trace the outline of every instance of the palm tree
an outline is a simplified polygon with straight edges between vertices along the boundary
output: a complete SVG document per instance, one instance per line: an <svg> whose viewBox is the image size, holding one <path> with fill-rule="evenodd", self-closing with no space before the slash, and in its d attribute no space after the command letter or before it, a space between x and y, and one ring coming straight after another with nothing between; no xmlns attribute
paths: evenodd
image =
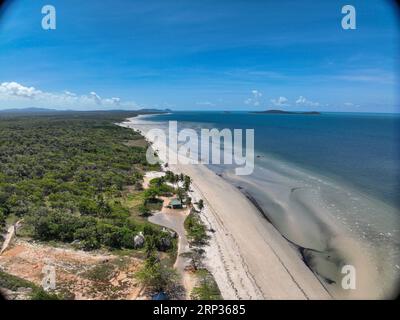
<svg viewBox="0 0 400 320"><path fill-rule="evenodd" d="M177 192L178 193L176 193L179 200L182 201L183 201L184 197L185 197L185 193L184 189L183 189L179 187L178 186Z"/></svg>
<svg viewBox="0 0 400 320"><path fill-rule="evenodd" d="M191 182L191 178L189 176L185 176L184 179L184 187L185 191L189 191Z"/></svg>
<svg viewBox="0 0 400 320"><path fill-rule="evenodd" d="M198 202L198 207L200 211L204 208L204 202L201 198Z"/></svg>

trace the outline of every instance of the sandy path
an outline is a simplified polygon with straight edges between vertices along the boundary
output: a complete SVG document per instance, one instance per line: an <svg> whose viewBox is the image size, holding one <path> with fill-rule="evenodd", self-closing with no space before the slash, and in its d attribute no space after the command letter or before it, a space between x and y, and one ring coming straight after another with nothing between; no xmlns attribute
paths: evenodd
<svg viewBox="0 0 400 320"><path fill-rule="evenodd" d="M12 239L15 234L16 229L18 228L22 220L20 220L8 228L6 236L1 249L0 254L1 255L8 247Z"/></svg>
<svg viewBox="0 0 400 320"><path fill-rule="evenodd" d="M185 289L185 299L190 299L190 295L195 283L195 277L187 271L184 268L190 264L190 258L184 257L182 254L190 252L189 243L186 236L186 232L184 226L184 222L189 213L189 209L171 209L166 207L171 199L164 197L160 197L163 202L163 206L160 212L158 212L149 217L148 220L153 223L171 229L177 233L178 237L177 257L174 266L181 278L182 284ZM147 172L144 177L143 187L144 189L148 188L150 180L154 178L164 176L164 172L153 172Z"/></svg>
<svg viewBox="0 0 400 320"><path fill-rule="evenodd" d="M163 208L162 211L155 214L147 219L151 222L173 230L177 233L178 237L178 244L177 257L175 262L174 267L181 276L182 285L184 286L186 294L185 298L190 300L190 294L194 286L194 282L193 275L189 274L184 268L190 264L190 259L182 255L182 254L190 252L189 244L187 239L186 234L184 227L184 222L188 214L188 210L178 210L172 211L172 209Z"/></svg>
<svg viewBox="0 0 400 320"><path fill-rule="evenodd" d="M146 172L143 178L143 183L142 185L143 189L147 189L149 186L150 181L155 178L159 178L165 175L165 173L164 172L152 171L148 171L150 172Z"/></svg>

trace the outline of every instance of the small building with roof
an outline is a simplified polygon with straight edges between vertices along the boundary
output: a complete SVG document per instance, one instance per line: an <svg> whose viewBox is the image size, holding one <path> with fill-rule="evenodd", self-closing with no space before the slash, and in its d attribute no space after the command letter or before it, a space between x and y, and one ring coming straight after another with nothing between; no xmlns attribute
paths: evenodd
<svg viewBox="0 0 400 320"><path fill-rule="evenodd" d="M174 209L181 209L183 208L182 203L182 201L177 198L172 198L167 207Z"/></svg>

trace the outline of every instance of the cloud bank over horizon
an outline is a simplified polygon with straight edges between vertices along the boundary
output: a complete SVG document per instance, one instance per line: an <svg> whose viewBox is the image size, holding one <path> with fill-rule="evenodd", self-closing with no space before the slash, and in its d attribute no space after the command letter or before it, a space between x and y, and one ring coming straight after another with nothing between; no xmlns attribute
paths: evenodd
<svg viewBox="0 0 400 320"><path fill-rule="evenodd" d="M93 90L87 94L80 95L66 90L66 91L59 93L55 93L43 91L31 86L25 86L14 81L9 82L4 82L0 84L0 109L15 108L25 108L32 107L58 109L84 110L105 109L140 109L139 105L132 101L122 101L120 97L103 98Z"/></svg>
<svg viewBox="0 0 400 320"><path fill-rule="evenodd" d="M145 106L132 101L125 101L118 97L104 98L94 91L91 91L87 94L77 94L67 90L60 93L49 92L38 89L32 86L26 86L14 81L0 83L0 110L10 109L37 108L41 108L63 110L75 110L79 111L88 110L111 110L115 109L128 110L136 110L146 108L157 108L162 109L169 108L173 108L173 105L160 107L159 105ZM268 100L261 91L254 89L250 91L250 97L243 101L243 110L249 108L260 110L275 108L286 109L301 109L303 110L313 108L312 110L325 107L329 107L331 105L312 101L301 95L297 98L291 99L281 96ZM215 103L208 101L195 102L198 107L211 107L215 110L224 110L224 108ZM360 105L347 101L343 103L343 107L352 108L359 108Z"/></svg>

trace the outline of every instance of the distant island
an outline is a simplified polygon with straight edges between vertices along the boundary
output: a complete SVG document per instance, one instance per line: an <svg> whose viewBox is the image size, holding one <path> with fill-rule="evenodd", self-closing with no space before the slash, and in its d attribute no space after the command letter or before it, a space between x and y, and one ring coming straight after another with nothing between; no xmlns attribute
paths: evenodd
<svg viewBox="0 0 400 320"><path fill-rule="evenodd" d="M312 111L304 112L301 111L297 112L293 111L275 110L267 110L263 111L253 111L249 113L260 114L292 114L311 115L320 115L321 113L316 111Z"/></svg>

